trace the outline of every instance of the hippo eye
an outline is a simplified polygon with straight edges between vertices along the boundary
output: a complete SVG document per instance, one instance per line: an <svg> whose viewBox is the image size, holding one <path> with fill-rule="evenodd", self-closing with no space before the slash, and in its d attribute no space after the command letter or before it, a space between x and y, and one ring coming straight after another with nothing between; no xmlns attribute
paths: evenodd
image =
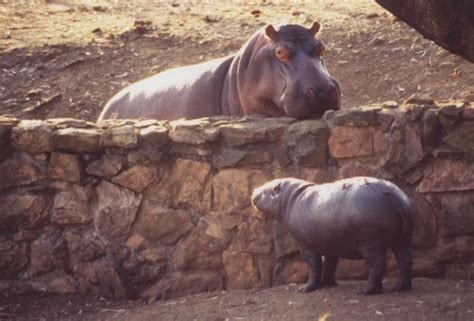
<svg viewBox="0 0 474 321"><path fill-rule="evenodd" d="M323 43L322 43L314 49L314 55L317 57L319 57L323 55L326 49Z"/></svg>
<svg viewBox="0 0 474 321"><path fill-rule="evenodd" d="M281 188L281 184L276 184L278 185L274 186L272 191L274 192L272 193L277 193L279 192Z"/></svg>
<svg viewBox="0 0 474 321"><path fill-rule="evenodd" d="M279 60L284 62L288 62L290 54L290 53L289 49L284 46L278 46L275 50L275 55Z"/></svg>

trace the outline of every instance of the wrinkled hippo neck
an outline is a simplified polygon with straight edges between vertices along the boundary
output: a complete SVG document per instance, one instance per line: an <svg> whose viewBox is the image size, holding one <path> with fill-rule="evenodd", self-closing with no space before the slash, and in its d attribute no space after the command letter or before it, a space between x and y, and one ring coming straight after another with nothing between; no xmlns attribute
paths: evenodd
<svg viewBox="0 0 474 321"><path fill-rule="evenodd" d="M312 183L305 183L294 185L290 187L290 191L285 194L280 203L280 215L281 221L285 224L289 224L290 216L293 209L293 205L296 201L305 191L308 187L309 188L316 185Z"/></svg>
<svg viewBox="0 0 474 321"><path fill-rule="evenodd" d="M247 110L249 106L253 106L254 105L252 101L255 97L247 90L244 88L248 81L253 81L249 78L250 68L260 68L253 63L255 57L259 52L267 43L261 30L250 38L235 55L225 78L222 94L221 110L223 115L243 115L249 113L256 113L252 110ZM258 88L256 83L249 87L254 89Z"/></svg>

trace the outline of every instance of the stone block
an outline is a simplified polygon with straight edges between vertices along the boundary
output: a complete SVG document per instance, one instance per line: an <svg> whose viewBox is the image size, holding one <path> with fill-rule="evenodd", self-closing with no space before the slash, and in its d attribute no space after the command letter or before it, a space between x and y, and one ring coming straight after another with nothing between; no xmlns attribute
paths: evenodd
<svg viewBox="0 0 474 321"><path fill-rule="evenodd" d="M23 120L13 128L11 132L11 141L13 146L18 149L26 152L30 154L49 152L53 150L52 130L52 126L40 120Z"/></svg>
<svg viewBox="0 0 474 321"><path fill-rule="evenodd" d="M94 224L95 228L100 235L108 239L116 241L125 241L135 220L137 212L142 196L130 190L102 180L95 188L98 200L94 215Z"/></svg>
<svg viewBox="0 0 474 321"><path fill-rule="evenodd" d="M105 130L102 134L100 141L100 145L104 147L115 147L129 149L133 149L137 147L138 141L138 135L133 126L129 125L118 127L112 127Z"/></svg>
<svg viewBox="0 0 474 321"><path fill-rule="evenodd" d="M232 251L223 251L223 261L225 270L227 275L228 284L228 289L251 289L260 288L261 282L260 283L259 271L253 259L251 254L247 253L238 252Z"/></svg>
<svg viewBox="0 0 474 321"><path fill-rule="evenodd" d="M82 166L78 155L58 153L54 152L51 155L48 172L50 178L64 181L73 183L81 181L82 171Z"/></svg>
<svg viewBox="0 0 474 321"><path fill-rule="evenodd" d="M64 129L59 129L53 132L53 142L55 150L64 150L77 153L93 153L98 151L100 147L100 134L97 129L69 128L62 128Z"/></svg>
<svg viewBox="0 0 474 321"><path fill-rule="evenodd" d="M461 191L472 190L474 189L474 164L472 164L462 160L440 159L434 159L432 163L425 167L423 171L423 179L417 187L417 192L421 193L436 192Z"/></svg>
<svg viewBox="0 0 474 321"><path fill-rule="evenodd" d="M43 167L34 159L28 154L20 152L15 152L12 157L4 161L0 166L0 191L13 187L28 185L42 180L46 178L45 171Z"/></svg>
<svg viewBox="0 0 474 321"><path fill-rule="evenodd" d="M188 213L184 210L176 210L164 207L157 203L148 200L144 200L142 205L139 210L137 219L133 229L149 239L158 240L162 243L170 245L174 244L185 234L192 229L193 225L191 223Z"/></svg>
<svg viewBox="0 0 474 321"><path fill-rule="evenodd" d="M62 225L87 224L91 222L92 218L92 206L91 206L94 196L91 188L78 185L73 185L68 189L60 192L55 196L54 201L53 210L51 216L51 221L57 224Z"/></svg>
<svg viewBox="0 0 474 321"><path fill-rule="evenodd" d="M374 151L373 144L373 139L374 129L370 127L339 126L334 129L329 139L329 149L332 156L339 159L342 158L348 158L373 155Z"/></svg>
<svg viewBox="0 0 474 321"><path fill-rule="evenodd" d="M296 122L289 126L286 136L287 143L290 151L290 158L298 165L310 167L321 167L327 165L328 153L328 141L330 133L328 126L323 120L307 120L305 121Z"/></svg>
<svg viewBox="0 0 474 321"><path fill-rule="evenodd" d="M17 193L12 193L0 195L0 230L11 230L19 228L21 229L37 227L48 215L48 209L49 201L47 196L42 194L35 194L24 192L19 192Z"/></svg>
<svg viewBox="0 0 474 321"><path fill-rule="evenodd" d="M205 233L207 226L203 221L191 233L188 237L179 243L176 247L173 253L171 263L174 269L178 270L197 269L217 269L222 268L222 253L227 246L227 242L210 236Z"/></svg>
<svg viewBox="0 0 474 321"><path fill-rule="evenodd" d="M124 187L128 188L136 192L143 192L144 189L157 178L158 170L156 166L152 164L137 164L126 170L122 172L117 176L113 177L112 182Z"/></svg>

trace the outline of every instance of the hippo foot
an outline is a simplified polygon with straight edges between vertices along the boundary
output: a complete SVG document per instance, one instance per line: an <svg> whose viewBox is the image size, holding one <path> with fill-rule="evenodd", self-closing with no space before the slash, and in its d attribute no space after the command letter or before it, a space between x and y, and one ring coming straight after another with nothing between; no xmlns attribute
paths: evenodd
<svg viewBox="0 0 474 321"><path fill-rule="evenodd" d="M301 293L306 293L314 291L322 287L320 285L312 284L306 284L302 286L301 286L296 289L296 292Z"/></svg>
<svg viewBox="0 0 474 321"><path fill-rule="evenodd" d="M357 293L359 295L363 295L365 296L378 294L382 293L382 288L367 288L362 290Z"/></svg>
<svg viewBox="0 0 474 321"><path fill-rule="evenodd" d="M322 283L322 287L334 287L338 285L338 283L333 279L327 279L329 280L324 280Z"/></svg>
<svg viewBox="0 0 474 321"><path fill-rule="evenodd" d="M408 291L412 289L412 285L410 284L397 284L397 285L391 288L390 291L393 292L401 292Z"/></svg>

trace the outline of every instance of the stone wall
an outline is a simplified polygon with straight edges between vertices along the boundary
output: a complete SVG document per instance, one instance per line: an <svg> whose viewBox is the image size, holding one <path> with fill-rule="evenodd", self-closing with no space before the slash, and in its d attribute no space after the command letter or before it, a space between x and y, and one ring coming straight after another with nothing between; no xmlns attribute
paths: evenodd
<svg viewBox="0 0 474 321"><path fill-rule="evenodd" d="M469 278L474 268L474 109L467 103L456 102L436 103L430 100L413 98L403 104L389 102L379 105L327 113L322 120L295 121L289 118L217 118L189 121L160 122L154 121L112 121L95 124L72 119L30 120L0 119L0 290L63 293L79 293L117 297L165 298L203 291L243 288L264 288L277 284L306 281L307 268L299 256L293 240L278 222L257 219L258 214L250 207L249 196L253 188L272 178L293 176L320 183L353 176L366 175L389 179L404 189L419 210L414 237L415 260L414 276ZM338 278L363 278L366 274L363 262L342 260L337 272ZM388 273L396 273L393 256L387 256Z"/></svg>

